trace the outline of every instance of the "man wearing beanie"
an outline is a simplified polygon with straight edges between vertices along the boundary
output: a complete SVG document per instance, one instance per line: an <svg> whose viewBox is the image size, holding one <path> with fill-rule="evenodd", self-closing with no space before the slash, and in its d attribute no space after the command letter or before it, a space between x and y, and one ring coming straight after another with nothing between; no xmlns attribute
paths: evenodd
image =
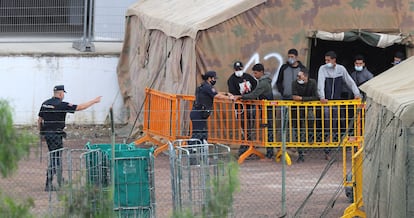
<svg viewBox="0 0 414 218"><path fill-rule="evenodd" d="M298 51L294 48L293 48L288 51L288 59L286 63L282 65L279 71L277 82L276 82L278 90L284 100L292 100L292 81L296 81L298 73L299 73L300 69L305 68L307 68L297 59L298 55Z"/></svg>

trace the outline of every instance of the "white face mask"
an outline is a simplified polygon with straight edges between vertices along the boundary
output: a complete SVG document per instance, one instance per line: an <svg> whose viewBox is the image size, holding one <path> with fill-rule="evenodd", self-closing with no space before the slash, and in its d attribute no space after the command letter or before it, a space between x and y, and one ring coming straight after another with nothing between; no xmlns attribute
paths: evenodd
<svg viewBox="0 0 414 218"><path fill-rule="evenodd" d="M297 83L300 84L304 84L306 82L303 80L297 80Z"/></svg>
<svg viewBox="0 0 414 218"><path fill-rule="evenodd" d="M331 63L327 63L326 66L330 68L334 67L333 66L333 64Z"/></svg>
<svg viewBox="0 0 414 218"><path fill-rule="evenodd" d="M235 75L238 77L242 77L243 73L243 71L235 71Z"/></svg>
<svg viewBox="0 0 414 218"><path fill-rule="evenodd" d="M288 58L288 63L292 65L293 64L297 61L296 60L295 58Z"/></svg>
<svg viewBox="0 0 414 218"><path fill-rule="evenodd" d="M362 71L363 70L363 66L356 66L354 67L356 71Z"/></svg>

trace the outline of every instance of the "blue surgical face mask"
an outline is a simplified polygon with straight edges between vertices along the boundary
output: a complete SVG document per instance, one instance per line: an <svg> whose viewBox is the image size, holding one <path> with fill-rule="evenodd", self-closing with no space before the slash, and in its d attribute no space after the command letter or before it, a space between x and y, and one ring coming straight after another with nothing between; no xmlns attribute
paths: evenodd
<svg viewBox="0 0 414 218"><path fill-rule="evenodd" d="M330 68L334 67L333 66L333 64L331 63L326 63L326 66Z"/></svg>
<svg viewBox="0 0 414 218"><path fill-rule="evenodd" d="M363 66L356 66L354 67L356 71L362 71L363 70Z"/></svg>
<svg viewBox="0 0 414 218"><path fill-rule="evenodd" d="M291 65L295 63L296 61L296 59L294 58L288 58L288 60L287 60L290 65L291 63Z"/></svg>

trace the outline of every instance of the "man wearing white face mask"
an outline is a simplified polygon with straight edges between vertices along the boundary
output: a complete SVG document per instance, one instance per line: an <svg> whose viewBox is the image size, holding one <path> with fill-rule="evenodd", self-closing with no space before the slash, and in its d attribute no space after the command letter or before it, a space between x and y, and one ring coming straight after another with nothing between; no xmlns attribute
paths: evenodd
<svg viewBox="0 0 414 218"><path fill-rule="evenodd" d="M325 65L320 66L318 73L318 93L321 103L326 103L330 100L341 100L341 94L343 89L342 85L346 84L353 94L355 99L360 99L361 95L359 90L354 81L349 74L344 66L336 63L336 53L333 51L328 51L325 55ZM330 107L324 107L325 126L325 134L324 143L330 143L331 137L332 140L337 142L339 141L337 115L338 107L333 105L330 112ZM326 159L329 159L329 149L325 149ZM332 120L329 118L332 117Z"/></svg>
<svg viewBox="0 0 414 218"><path fill-rule="evenodd" d="M228 90L230 94L237 95L241 95L249 93L256 87L257 83L256 79L251 75L243 72L243 63L239 61L236 61L233 65L234 72L229 78L227 82L228 86Z"/></svg>
<svg viewBox="0 0 414 218"><path fill-rule="evenodd" d="M294 128L293 132L295 136L295 142L304 142L313 143L314 139L314 111L312 107L297 106L299 107L292 107L292 114L291 112L292 120L292 125ZM307 69L303 68L298 74L297 80L292 82L292 96L293 100L298 101L311 101L318 100L317 87L316 80L309 78L309 73ZM300 162L304 161L303 149L298 147L298 153L299 155L297 161ZM298 109L299 111L299 118L298 115Z"/></svg>
<svg viewBox="0 0 414 218"><path fill-rule="evenodd" d="M288 59L286 63L282 65L280 69L278 74L278 78L276 84L279 92L284 100L292 100L292 88L291 86L293 81L296 81L297 76L301 68L306 68L298 59L298 51L293 48L288 51Z"/></svg>
<svg viewBox="0 0 414 218"><path fill-rule="evenodd" d="M227 82L228 86L228 92L235 96L239 96L250 93L256 88L257 84L257 80L251 75L247 73L244 73L243 68L243 63L240 61L236 61L233 65L234 72L229 78ZM235 105L235 110L237 110L237 115L240 119L242 128L245 126L243 116L244 110L248 111L250 108L240 108L239 105ZM239 156L245 152L249 147L245 145L241 145L239 151ZM248 120L252 118L248 112L247 116ZM249 122L246 128L251 129ZM249 130L247 138L249 138Z"/></svg>
<svg viewBox="0 0 414 218"><path fill-rule="evenodd" d="M341 98L342 87L343 81L352 92L357 99L361 98L360 92L356 84L352 78L348 73L344 66L336 63L336 54L334 51L330 51L325 54L325 65L320 66L318 73L318 94L321 102L324 103L328 102L328 100L340 100Z"/></svg>

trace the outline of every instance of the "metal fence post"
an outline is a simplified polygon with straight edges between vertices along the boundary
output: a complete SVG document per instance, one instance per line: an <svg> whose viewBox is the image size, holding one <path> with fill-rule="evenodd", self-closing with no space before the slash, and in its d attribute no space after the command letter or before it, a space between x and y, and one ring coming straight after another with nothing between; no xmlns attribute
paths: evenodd
<svg viewBox="0 0 414 218"><path fill-rule="evenodd" d="M95 51L95 47L92 41L92 26L94 10L93 11L94 0L85 0L84 16L83 23L83 35L81 39L73 42L72 47L82 52L93 52Z"/></svg>

